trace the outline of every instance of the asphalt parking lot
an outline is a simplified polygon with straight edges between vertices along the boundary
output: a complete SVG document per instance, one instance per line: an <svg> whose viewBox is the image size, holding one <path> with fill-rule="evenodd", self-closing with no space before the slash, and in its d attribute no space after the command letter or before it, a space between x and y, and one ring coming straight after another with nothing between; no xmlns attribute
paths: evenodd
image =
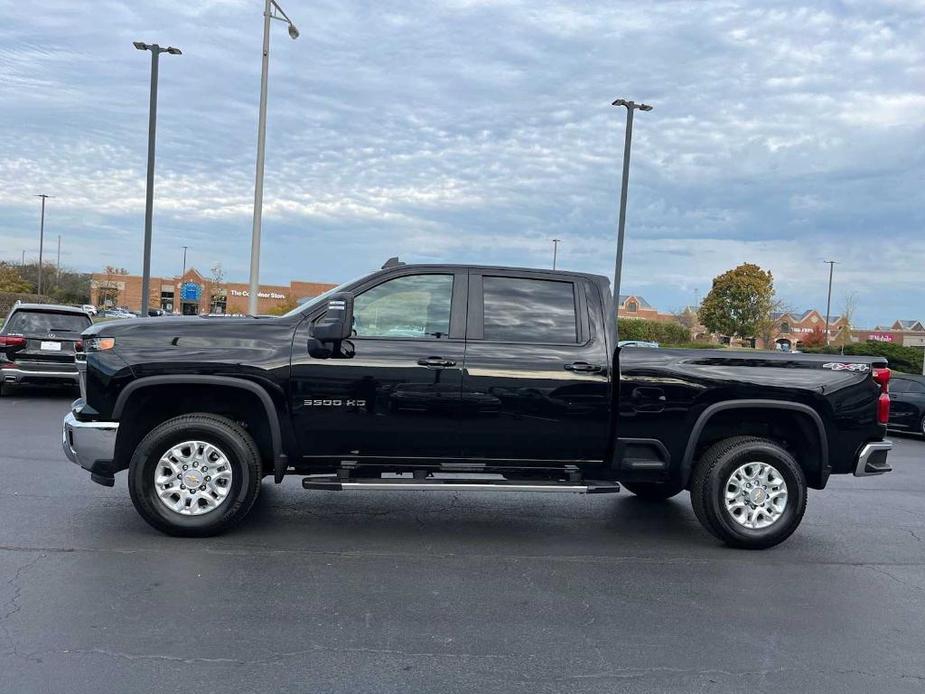
<svg viewBox="0 0 925 694"><path fill-rule="evenodd" d="M112 490L94 484L61 454L59 427L73 393L23 390L0 402L0 692L240 691L381 692L846 691L921 692L925 685L925 440L894 437L893 474L875 478L835 477L826 491L811 493L804 524L785 545L761 553L725 549L699 528L686 497L650 505L624 493L612 496L305 492L295 477L278 487L266 482L258 506L240 529L205 541L173 539L157 534L134 513L122 474Z"/></svg>

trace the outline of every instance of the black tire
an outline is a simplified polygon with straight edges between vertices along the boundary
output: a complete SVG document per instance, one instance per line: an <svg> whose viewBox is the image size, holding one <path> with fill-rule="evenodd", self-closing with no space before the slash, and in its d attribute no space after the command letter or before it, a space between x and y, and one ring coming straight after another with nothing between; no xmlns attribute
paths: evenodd
<svg viewBox="0 0 925 694"><path fill-rule="evenodd" d="M160 424L149 432L137 446L130 462L128 483L132 501L139 514L153 527L169 535L187 537L206 537L222 533L240 522L252 507L260 491L262 472L259 451L252 437L239 425L229 419L208 413L197 413L174 418ZM215 445L225 454L232 469L232 479L227 497L217 508L201 515L183 515L166 507L157 496L154 481L155 470L161 455L171 447L190 439L202 441Z"/></svg>
<svg viewBox="0 0 925 694"><path fill-rule="evenodd" d="M661 483L645 482L625 482L621 485L639 498L649 501L663 501L675 496L683 490L683 486L679 484L670 482Z"/></svg>
<svg viewBox="0 0 925 694"><path fill-rule="evenodd" d="M807 485L803 471L789 452L773 441L755 437L741 436L726 439L715 444L705 452L695 467L691 487L691 500L695 514L705 529L729 546L744 549L764 549L778 544L788 538L799 525L804 514L807 498ZM768 527L757 529L747 528L734 519L724 503L726 487L730 477L738 467L749 462L763 462L771 464L780 474L787 486L787 503L781 516Z"/></svg>

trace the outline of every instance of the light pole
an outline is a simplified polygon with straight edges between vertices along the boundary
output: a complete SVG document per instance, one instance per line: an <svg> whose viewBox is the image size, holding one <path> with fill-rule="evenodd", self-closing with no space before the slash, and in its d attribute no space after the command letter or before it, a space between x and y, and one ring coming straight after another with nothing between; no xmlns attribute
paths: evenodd
<svg viewBox="0 0 925 694"><path fill-rule="evenodd" d="M183 246L183 259L181 277L181 282L184 275L185 275L186 264L187 260L187 254L188 246Z"/></svg>
<svg viewBox="0 0 925 694"><path fill-rule="evenodd" d="M60 266L61 244L61 236L60 233L57 237L57 253L55 275L55 280L56 286L59 282L60 274Z"/></svg>
<svg viewBox="0 0 925 694"><path fill-rule="evenodd" d="M830 343L829 333L830 333L829 327L830 319L831 297L834 265L838 262L833 260L826 260L824 262L830 265L829 279L828 284L828 293L825 326L825 343L827 347Z"/></svg>
<svg viewBox="0 0 925 694"><path fill-rule="evenodd" d="M258 126L258 136L251 252L248 312L252 315L257 315L259 280L259 259L260 253L264 169L267 109L267 92L269 57L269 40L270 20L275 19L287 22L289 36L294 40L300 35L298 30L275 0L265 0L263 46Z"/></svg>
<svg viewBox="0 0 925 694"><path fill-rule="evenodd" d="M142 291L140 312L142 317L147 317L150 297L150 263L153 209L154 177L156 122L158 75L159 58L160 54L165 52L173 55L181 55L180 49L173 47L162 48L157 44L146 44L142 42L132 42L137 50L149 50L152 56L150 86L148 142L145 219L143 262Z"/></svg>
<svg viewBox="0 0 925 694"><path fill-rule="evenodd" d="M37 194L36 197L41 197L40 238L37 289L38 294L42 296L43 290L43 248L44 226L45 207L46 199L54 197L46 194Z"/></svg>
<svg viewBox="0 0 925 694"><path fill-rule="evenodd" d="M553 263L552 269L556 271L557 261L557 249L559 242L560 244L560 239L553 239L554 248Z"/></svg>
<svg viewBox="0 0 925 694"><path fill-rule="evenodd" d="M613 293L614 311L619 304L625 227L625 219L628 185L633 118L635 109L643 111L651 111L653 106L645 104L638 104L631 100L617 99L611 105L616 106L622 106L626 108L627 112L623 161L621 193L618 229L617 249L615 265Z"/></svg>

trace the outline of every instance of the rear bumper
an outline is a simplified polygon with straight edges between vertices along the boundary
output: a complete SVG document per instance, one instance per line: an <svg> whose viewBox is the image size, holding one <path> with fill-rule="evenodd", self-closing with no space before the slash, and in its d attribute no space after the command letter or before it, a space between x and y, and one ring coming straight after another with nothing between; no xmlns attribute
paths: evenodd
<svg viewBox="0 0 925 694"><path fill-rule="evenodd" d="M64 417L62 433L62 447L67 458L90 472L93 480L111 487L114 481L111 469L119 423L106 421L98 422L83 422L78 420L72 411Z"/></svg>
<svg viewBox="0 0 925 694"><path fill-rule="evenodd" d="M893 445L891 441L883 441L866 443L861 450L853 472L854 476L861 477L881 474L892 471L892 468L887 461L888 452L892 449Z"/></svg>
<svg viewBox="0 0 925 694"><path fill-rule="evenodd" d="M19 384L24 383L59 383L66 382L78 384L79 380L78 370L61 368L53 370L49 369L37 370L17 367L9 368L0 368L0 380L5 383Z"/></svg>

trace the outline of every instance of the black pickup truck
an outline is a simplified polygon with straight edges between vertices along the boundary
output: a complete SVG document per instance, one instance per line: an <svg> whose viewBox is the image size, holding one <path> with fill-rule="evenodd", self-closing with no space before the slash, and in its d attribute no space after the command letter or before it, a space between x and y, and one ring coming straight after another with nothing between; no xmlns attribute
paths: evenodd
<svg viewBox="0 0 925 694"><path fill-rule="evenodd" d="M265 476L301 475L306 490L456 490L606 493L625 488L645 499L663 500L689 489L695 514L709 533L737 548L764 548L785 540L802 520L809 488L824 489L830 474L872 475L888 472L889 371L884 359L759 352L618 348L613 303L607 278L574 272L450 265L405 265L393 259L377 272L338 287L281 317L144 319L98 323L83 333L84 352L78 355L82 393L63 423L63 446L67 457L89 471L94 482L112 486L116 472L127 469L130 495L138 511L154 528L178 536L206 536L225 530L248 514Z"/></svg>

